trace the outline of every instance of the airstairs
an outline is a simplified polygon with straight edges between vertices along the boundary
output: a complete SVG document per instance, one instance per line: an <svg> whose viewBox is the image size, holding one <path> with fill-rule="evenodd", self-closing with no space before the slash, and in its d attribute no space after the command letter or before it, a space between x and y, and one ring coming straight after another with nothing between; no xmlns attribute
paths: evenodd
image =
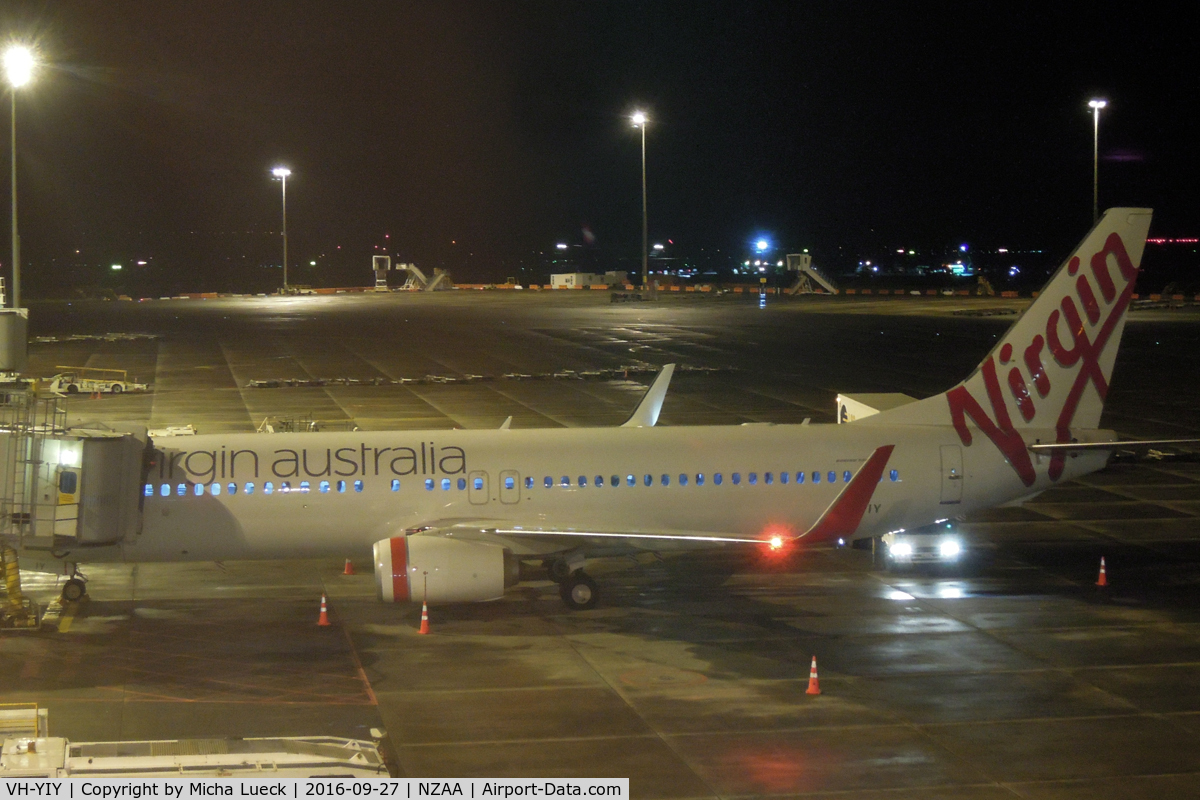
<svg viewBox="0 0 1200 800"><path fill-rule="evenodd" d="M432 276L428 276L414 264L405 264L401 263L395 268L408 272L408 277L402 289L413 291L433 291L454 288L449 272L440 268L435 268Z"/></svg>
<svg viewBox="0 0 1200 800"><path fill-rule="evenodd" d="M808 294L819 294L826 293L835 295L840 292L832 279L825 275L812 264L812 258L810 254L787 254L787 271L797 273L796 281L787 291L787 295Z"/></svg>

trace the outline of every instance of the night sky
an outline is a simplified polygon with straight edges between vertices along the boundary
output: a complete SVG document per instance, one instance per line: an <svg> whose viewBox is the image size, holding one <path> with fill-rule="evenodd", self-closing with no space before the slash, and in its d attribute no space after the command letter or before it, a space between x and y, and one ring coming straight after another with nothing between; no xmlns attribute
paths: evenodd
<svg viewBox="0 0 1200 800"><path fill-rule="evenodd" d="M717 2L313 2L303 1L7 2L0 9L0 32L37 45L45 64L18 96L18 161L23 255L30 292L48 292L47 280L69 265L148 260L156 268L222 291L278 262L280 193L269 168L287 164L290 257L299 283L364 283L375 246L427 267L447 264L459 281L500 279L558 242L581 243L589 230L602 263L639 259L641 151L628 115L637 106L652 116L647 135L651 241L672 240L679 255L742 254L760 233L787 251L811 247L820 259L842 248L941 247L960 240L988 246L1065 248L1082 237L1090 223L1092 121L1085 103L1098 94L1111 102L1101 119L1101 205L1154 206L1154 236L1200 235L1198 67L1193 24L1156 10L1047 10L1044 4ZM8 192L3 191L0 262L8 269ZM8 176L8 97L0 108L3 173Z"/></svg>

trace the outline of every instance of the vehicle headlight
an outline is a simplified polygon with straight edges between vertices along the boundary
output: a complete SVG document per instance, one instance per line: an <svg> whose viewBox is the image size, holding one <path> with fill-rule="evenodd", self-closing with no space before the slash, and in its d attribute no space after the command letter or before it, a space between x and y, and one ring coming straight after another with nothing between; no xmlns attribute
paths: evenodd
<svg viewBox="0 0 1200 800"><path fill-rule="evenodd" d="M912 555L913 551L912 545L906 542L898 542L890 546L890 551L893 556L902 557L909 557Z"/></svg>
<svg viewBox="0 0 1200 800"><path fill-rule="evenodd" d="M957 539L944 539L940 544L939 552L942 559L948 560L957 558L961 554L962 550L961 542Z"/></svg>

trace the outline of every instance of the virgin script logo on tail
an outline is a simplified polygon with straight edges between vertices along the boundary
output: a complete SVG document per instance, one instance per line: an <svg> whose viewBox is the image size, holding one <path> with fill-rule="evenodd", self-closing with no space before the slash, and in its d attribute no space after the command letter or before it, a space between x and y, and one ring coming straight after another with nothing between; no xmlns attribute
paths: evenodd
<svg viewBox="0 0 1200 800"><path fill-rule="evenodd" d="M1007 393L1001 388L996 360L990 354L979 370L992 416L966 386L974 382L974 377L946 393L953 424L964 445L971 446L973 437L967 418L984 433L1003 454L1026 486L1032 486L1037 477L1025 442L1013 425L1009 397L1025 423L1031 423L1041 410L1044 417L1057 411L1056 442L1069 443L1071 425L1087 385L1092 383L1102 402L1109 388L1100 363L1101 356L1130 301L1137 272L1118 233L1108 236L1102 248L1090 257L1091 276L1099 290L1099 298L1088 275L1080 271L1080 258L1073 255L1067 266L1068 276L1075 277L1073 295L1068 291L1047 318L1044 334L1036 333L1024 348L1019 362L1014 359L1014 344L1006 342L999 350L999 368L1006 368ZM1052 385L1044 361L1046 350L1062 370L1075 369L1058 377L1074 380L1062 401L1039 402L1050 396ZM1064 472L1065 454L1053 454L1047 473L1055 481ZM1111 257L1125 282L1119 294L1109 264ZM1060 336L1060 323L1070 338L1069 347Z"/></svg>

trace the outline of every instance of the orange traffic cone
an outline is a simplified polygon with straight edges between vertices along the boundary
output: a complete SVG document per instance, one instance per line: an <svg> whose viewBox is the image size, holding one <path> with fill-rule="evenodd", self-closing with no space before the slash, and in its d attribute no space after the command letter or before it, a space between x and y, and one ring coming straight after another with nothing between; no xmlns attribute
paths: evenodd
<svg viewBox="0 0 1200 800"><path fill-rule="evenodd" d="M351 560L346 558L345 562L344 575L352 575L356 574Z"/></svg>
<svg viewBox="0 0 1200 800"><path fill-rule="evenodd" d="M1105 557L1101 557L1098 579L1096 585L1100 587L1104 587L1108 585L1106 570Z"/></svg>
<svg viewBox="0 0 1200 800"><path fill-rule="evenodd" d="M821 694L819 686L816 655L814 655L811 662L809 683L805 694L813 695L817 695Z"/></svg>
<svg viewBox="0 0 1200 800"><path fill-rule="evenodd" d="M330 626L331 624L328 618L326 597L323 593L321 600L319 619L317 625L320 626Z"/></svg>
<svg viewBox="0 0 1200 800"><path fill-rule="evenodd" d="M427 603L423 601L419 634L430 634L428 615Z"/></svg>

